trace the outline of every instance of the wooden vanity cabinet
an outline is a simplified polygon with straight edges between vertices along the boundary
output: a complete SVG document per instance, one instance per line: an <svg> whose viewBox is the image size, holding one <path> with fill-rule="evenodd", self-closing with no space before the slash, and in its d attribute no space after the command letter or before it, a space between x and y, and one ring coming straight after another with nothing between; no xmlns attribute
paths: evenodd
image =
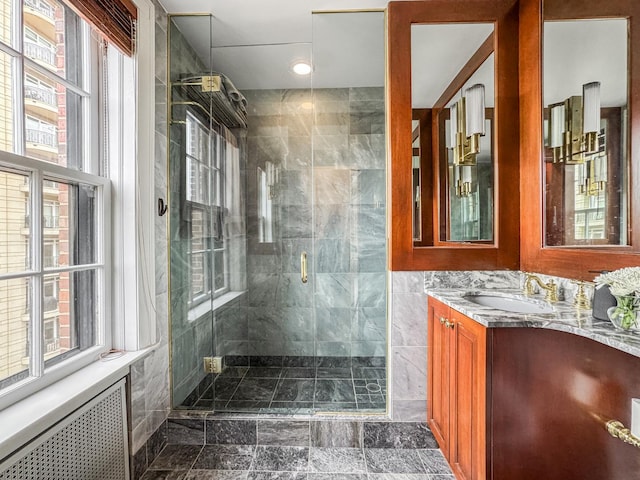
<svg viewBox="0 0 640 480"><path fill-rule="evenodd" d="M458 480L476 480L488 478L487 465L488 446L487 437L488 414L487 407L487 337L486 328L455 310L430 297L428 301L428 347L427 351L428 373L427 411L428 423L433 433Z"/></svg>

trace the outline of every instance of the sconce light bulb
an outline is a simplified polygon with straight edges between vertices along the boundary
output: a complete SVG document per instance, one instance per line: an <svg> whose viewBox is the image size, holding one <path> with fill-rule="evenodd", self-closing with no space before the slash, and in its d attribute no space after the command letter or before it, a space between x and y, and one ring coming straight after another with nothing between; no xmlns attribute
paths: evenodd
<svg viewBox="0 0 640 480"><path fill-rule="evenodd" d="M583 85L583 129L584 133L588 133L592 132L599 133L600 129L600 109L601 105L600 96L600 82L592 82Z"/></svg>
<svg viewBox="0 0 640 480"><path fill-rule="evenodd" d="M465 90L466 112L466 136L468 137L475 134L484 135L485 133L485 88L483 84L476 84Z"/></svg>

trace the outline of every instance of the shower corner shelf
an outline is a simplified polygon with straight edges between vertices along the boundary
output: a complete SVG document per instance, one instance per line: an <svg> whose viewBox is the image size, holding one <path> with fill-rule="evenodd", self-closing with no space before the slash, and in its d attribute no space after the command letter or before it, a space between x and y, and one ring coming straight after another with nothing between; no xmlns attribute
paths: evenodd
<svg viewBox="0 0 640 480"><path fill-rule="evenodd" d="M212 74L186 77L171 83L171 124L185 124L184 117L178 119L174 114L174 106L194 107L210 119L229 128L247 128L247 115L246 110L242 108L242 102L231 99L229 92L225 85L224 77L220 74ZM240 96L239 92L235 91L236 95Z"/></svg>

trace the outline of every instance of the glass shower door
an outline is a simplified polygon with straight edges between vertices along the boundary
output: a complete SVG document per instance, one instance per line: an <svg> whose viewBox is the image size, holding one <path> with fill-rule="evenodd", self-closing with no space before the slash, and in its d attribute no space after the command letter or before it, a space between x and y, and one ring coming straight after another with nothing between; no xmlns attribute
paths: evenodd
<svg viewBox="0 0 640 480"><path fill-rule="evenodd" d="M315 283L314 305L316 321L316 360L315 411L351 411L384 412L386 408L386 287L385 114L384 11L317 13L312 14L313 46L313 209L314 225L313 240Z"/></svg>

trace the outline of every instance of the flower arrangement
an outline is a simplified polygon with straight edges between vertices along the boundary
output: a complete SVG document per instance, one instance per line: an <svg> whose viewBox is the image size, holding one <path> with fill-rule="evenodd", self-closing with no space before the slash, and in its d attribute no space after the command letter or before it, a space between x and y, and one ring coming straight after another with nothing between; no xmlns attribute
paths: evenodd
<svg viewBox="0 0 640 480"><path fill-rule="evenodd" d="M593 280L597 286L608 285L612 294L616 298L617 306L610 308L607 313L612 323L622 329L627 330L637 326L637 313L639 309L640 295L640 267L628 267L600 274Z"/></svg>

